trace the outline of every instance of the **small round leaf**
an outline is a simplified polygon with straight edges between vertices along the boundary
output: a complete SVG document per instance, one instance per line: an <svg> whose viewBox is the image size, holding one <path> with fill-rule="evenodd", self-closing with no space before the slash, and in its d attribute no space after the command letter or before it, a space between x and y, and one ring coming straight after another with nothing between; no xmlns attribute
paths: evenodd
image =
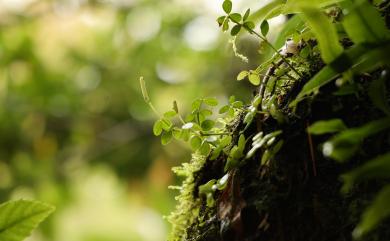
<svg viewBox="0 0 390 241"><path fill-rule="evenodd" d="M252 84L257 86L258 85L260 84L260 79L259 75L255 74L250 74L248 80L249 78L250 83L252 83Z"/></svg>
<svg viewBox="0 0 390 241"><path fill-rule="evenodd" d="M161 143L164 145L166 145L171 142L173 135L172 136L172 131L164 131L161 136Z"/></svg>
<svg viewBox="0 0 390 241"><path fill-rule="evenodd" d="M214 121L210 120L206 120L202 122L201 125L201 126L204 131L208 131L212 129L214 127L215 123Z"/></svg>
<svg viewBox="0 0 390 241"><path fill-rule="evenodd" d="M229 14L231 12L232 8L232 2L229 0L225 0L222 5L222 7L225 12L225 13Z"/></svg>
<svg viewBox="0 0 390 241"><path fill-rule="evenodd" d="M237 13L233 13L229 15L232 20L237 23L241 21L242 17L241 14Z"/></svg>
<svg viewBox="0 0 390 241"><path fill-rule="evenodd" d="M205 104L212 106L214 106L218 105L218 100L215 98L206 98L203 100Z"/></svg>
<svg viewBox="0 0 390 241"><path fill-rule="evenodd" d="M264 20L261 24L260 26L261 32L264 37L268 34L269 30L269 24L267 20Z"/></svg>
<svg viewBox="0 0 390 241"><path fill-rule="evenodd" d="M239 24L235 25L231 30L231 34L230 32L231 36L235 36L239 33L241 29L241 25Z"/></svg>
<svg viewBox="0 0 390 241"><path fill-rule="evenodd" d="M161 120L157 120L154 124L153 127L153 131L154 135L159 136L162 132L162 125Z"/></svg>
<svg viewBox="0 0 390 241"><path fill-rule="evenodd" d="M199 137L195 135L193 135L190 139L190 143L191 147L195 150L199 149L199 146L200 148L202 142L200 137Z"/></svg>

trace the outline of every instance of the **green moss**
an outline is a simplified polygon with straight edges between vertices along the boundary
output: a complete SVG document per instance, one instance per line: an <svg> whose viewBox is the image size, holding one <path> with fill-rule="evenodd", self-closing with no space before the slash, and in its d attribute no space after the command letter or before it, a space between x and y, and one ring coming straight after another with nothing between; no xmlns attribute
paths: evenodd
<svg viewBox="0 0 390 241"><path fill-rule="evenodd" d="M206 158L198 154L193 154L191 161L187 163L183 163L181 167L176 167L172 170L179 176L183 176L185 178L180 188L179 187L180 192L178 196L176 196L177 204L175 210L166 218L172 225L172 230L168 240L173 241L177 241L186 240L187 236L187 229L201 218L199 215L201 204L200 198L194 197L195 189L196 187L194 182L195 178L194 174L202 168L205 162Z"/></svg>

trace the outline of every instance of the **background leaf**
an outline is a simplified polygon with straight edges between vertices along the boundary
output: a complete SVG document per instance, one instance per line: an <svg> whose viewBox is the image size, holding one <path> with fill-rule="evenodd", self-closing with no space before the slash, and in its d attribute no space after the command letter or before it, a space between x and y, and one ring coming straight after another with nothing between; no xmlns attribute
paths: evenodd
<svg viewBox="0 0 390 241"><path fill-rule="evenodd" d="M381 110L388 115L390 115L390 108L387 97L386 92L386 80L390 79L389 78L388 70L384 70L386 71L383 71L380 78L373 81L370 85L368 92L369 95L371 100L376 107Z"/></svg>
<svg viewBox="0 0 390 241"><path fill-rule="evenodd" d="M319 135L328 133L332 133L340 131L347 129L347 128L341 119L333 119L329 120L326 120L318 121L314 123L308 128L308 132L312 134Z"/></svg>
<svg viewBox="0 0 390 241"><path fill-rule="evenodd" d="M358 147L363 140L368 137L386 129L390 127L390 118L385 118L370 122L362 126L348 129L340 133L332 138L324 144L323 151L325 156L329 156L336 160L340 161L344 161L348 159L357 151Z"/></svg>
<svg viewBox="0 0 390 241"><path fill-rule="evenodd" d="M12 201L4 203L0 206L0 241L21 241L30 235L31 231L35 228L54 211L54 207L47 204L35 201L20 200L16 201Z"/></svg>
<svg viewBox="0 0 390 241"><path fill-rule="evenodd" d="M354 1L354 3L351 1L346 1L341 4L345 9L346 14L345 15L342 22L345 30L354 43L358 44L361 43L373 43L382 42L388 40L390 36L390 33L386 26L384 21L377 10L367 1Z"/></svg>
<svg viewBox="0 0 390 241"><path fill-rule="evenodd" d="M372 179L383 178L390 178L390 152L368 161L364 164L359 166L353 170L341 176L344 181L344 184L342 189L344 193L349 190L355 182L356 183Z"/></svg>
<svg viewBox="0 0 390 241"><path fill-rule="evenodd" d="M302 12L301 16L307 22L311 30L314 34L317 39L319 47L321 54L321 56L326 63L328 63L335 59L342 53L343 49L339 41L336 29L335 27L328 18L328 17L319 10L315 8L303 6L298 8Z"/></svg>
<svg viewBox="0 0 390 241"><path fill-rule="evenodd" d="M375 198L372 204L364 211L361 221L355 229L353 233L354 238L359 238L370 231L374 229L381 221L390 216L390 185L386 185Z"/></svg>

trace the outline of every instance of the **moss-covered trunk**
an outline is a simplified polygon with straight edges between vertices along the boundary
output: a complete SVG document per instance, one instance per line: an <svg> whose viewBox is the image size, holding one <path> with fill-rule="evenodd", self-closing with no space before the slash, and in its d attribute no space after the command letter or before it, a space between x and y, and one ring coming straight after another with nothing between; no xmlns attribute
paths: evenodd
<svg viewBox="0 0 390 241"><path fill-rule="evenodd" d="M335 133L326 133L322 135L312 135L307 130L311 124L321 120L339 119L349 128L359 127L382 118L386 123L385 114L373 105L368 91L375 80L384 79L384 88L389 89L389 72L383 68L367 73L354 76L352 82L339 88L339 81L332 82L321 87L314 96L301 101L296 105L291 105L305 83L321 69L324 65L318 52L314 51L302 58L301 51L307 47L314 49L317 45L316 41L307 41L294 46L295 50L283 53L285 59L274 60L262 81L261 87L251 104L227 127L232 135L232 142L216 158L211 155L205 157L194 155L193 160L175 171L187 177L178 197L179 203L176 211L169 217L173 225L172 240L233 241L255 240L268 241L342 241L352 240L363 211L386 181L373 180L355 185L349 192L340 192L343 185L340 176L364 162L390 150L390 130L377 131L363 139L353 140L354 136L339 146L344 151L340 155L353 157L347 162L338 162L326 156L335 147L330 144L323 144ZM374 232L364 236L363 240L375 240L382 241L390 239L389 221L378 226ZM342 44L347 49L353 44L346 38ZM286 58L291 65L285 64Z"/></svg>

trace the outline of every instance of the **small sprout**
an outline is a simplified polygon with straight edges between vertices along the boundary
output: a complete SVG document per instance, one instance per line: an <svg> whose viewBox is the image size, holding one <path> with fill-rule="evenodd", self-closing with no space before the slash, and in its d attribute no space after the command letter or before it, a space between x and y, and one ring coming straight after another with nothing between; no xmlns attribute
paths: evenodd
<svg viewBox="0 0 390 241"><path fill-rule="evenodd" d="M270 155L270 151L269 150L265 150L262 156L261 161L261 165L265 165L269 159Z"/></svg>
<svg viewBox="0 0 390 241"><path fill-rule="evenodd" d="M230 14L232 9L232 2L229 0L224 0L223 5L222 3L222 7L226 14Z"/></svg>
<svg viewBox="0 0 390 241"><path fill-rule="evenodd" d="M139 80L140 81L141 91L145 102L149 103L150 101L150 99L146 88L146 84L143 76L141 76Z"/></svg>
<svg viewBox="0 0 390 241"><path fill-rule="evenodd" d="M275 142L276 138L277 137L273 137L267 141L266 145L269 146L270 146Z"/></svg>
<svg viewBox="0 0 390 241"><path fill-rule="evenodd" d="M267 20L265 20L261 23L260 27L261 31L261 33L265 38L267 34L268 34L269 30L269 24Z"/></svg>
<svg viewBox="0 0 390 241"><path fill-rule="evenodd" d="M224 190L226 187L228 182L229 176L228 172L227 174L226 174L221 178L218 180L216 185L218 190Z"/></svg>

